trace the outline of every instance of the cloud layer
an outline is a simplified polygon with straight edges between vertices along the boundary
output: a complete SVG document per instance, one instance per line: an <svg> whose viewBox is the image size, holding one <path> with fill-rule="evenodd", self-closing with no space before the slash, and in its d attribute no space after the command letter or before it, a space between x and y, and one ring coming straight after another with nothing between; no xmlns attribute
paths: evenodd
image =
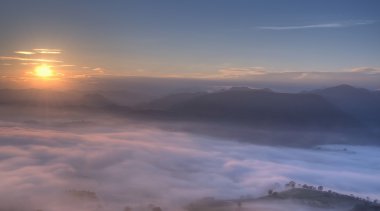
<svg viewBox="0 0 380 211"><path fill-rule="evenodd" d="M379 151L377 147L325 146L318 150L313 150L258 146L213 139L184 133L164 131L154 128L128 124L124 126L107 125L88 127L81 126L79 131L77 125L61 130L31 127L21 124L2 122L0 130L0 191L0 201L8 201L2 206L20 206L19 197L26 197L31 200L25 202L25 206L61 211L68 208L60 199L64 190L90 190L96 192L106 210L121 210L123 206L137 207L151 203L160 205L166 210L181 210L184 205L194 200L208 196L223 198L233 198L245 195L259 196L265 193L268 189L292 180L302 183L321 185L334 190L365 196L380 197L380 186L378 182L380 159L377 155ZM347 151L341 150L347 147Z"/></svg>

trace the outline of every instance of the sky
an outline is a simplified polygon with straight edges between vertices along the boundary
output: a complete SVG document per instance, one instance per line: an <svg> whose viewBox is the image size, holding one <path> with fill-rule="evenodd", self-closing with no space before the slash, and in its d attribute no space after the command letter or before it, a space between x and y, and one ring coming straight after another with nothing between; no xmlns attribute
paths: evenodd
<svg viewBox="0 0 380 211"><path fill-rule="evenodd" d="M369 68L379 71L380 63L380 12L380 2L375 0L282 0L201 0L185 1L163 0L115 0L111 1L95 0L2 0L0 10L1 45L0 54L0 69L3 76L9 74L26 75L39 63L48 63L62 74L77 76L107 74L118 75L203 77L234 76L243 70L253 76L264 72L341 72ZM33 49L46 49L44 53Z"/></svg>

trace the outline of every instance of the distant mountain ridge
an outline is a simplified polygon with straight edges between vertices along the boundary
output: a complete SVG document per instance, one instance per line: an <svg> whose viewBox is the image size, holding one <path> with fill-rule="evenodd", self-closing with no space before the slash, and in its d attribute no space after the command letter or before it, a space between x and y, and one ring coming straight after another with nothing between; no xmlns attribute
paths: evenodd
<svg viewBox="0 0 380 211"><path fill-rule="evenodd" d="M10 108L27 112L31 108L43 111L47 108L76 113L91 115L98 114L112 115L118 118L124 118L154 123L172 129L197 133L230 139L234 139L261 144L295 146L315 146L321 144L353 143L368 144L380 144L378 140L380 136L379 92L343 85L339 86L299 93L282 93L273 91L269 89L253 89L246 87L234 87L213 92L178 93L166 96L135 106L124 106L116 103L100 92L55 91L47 90L0 90L0 109L4 108L3 112Z"/></svg>
<svg viewBox="0 0 380 211"><path fill-rule="evenodd" d="M372 91L362 88L358 88L348 85L344 84L338 86L322 89L311 91L311 93L314 93L323 97L336 106L345 112L364 122L368 124L376 125L380 124L380 92L376 91Z"/></svg>
<svg viewBox="0 0 380 211"><path fill-rule="evenodd" d="M220 121L259 125L264 126L270 126L279 125L292 127L293 126L302 126L331 128L344 126L345 127L360 127L360 123L353 118L342 111L324 98L314 93L299 93L295 94L274 92L269 89L252 89L238 87L211 93L186 93L167 96L151 102L146 108L153 110L161 110L170 116L183 119L205 121Z"/></svg>
<svg viewBox="0 0 380 211"><path fill-rule="evenodd" d="M105 112L121 114L134 117L154 118L173 120L210 122L249 125L257 127L309 128L334 130L339 129L363 128L369 126L375 128L380 124L380 92L344 85L337 86L300 93L283 93L275 92L269 89L253 89L246 87L232 87L228 89L212 92L178 93L162 97L133 107L123 106L113 102L106 96L100 92L90 93L70 91L57 91L29 89L25 90L16 90L6 89L0 90L0 105L25 106L46 106L66 108L84 107L101 109Z"/></svg>
<svg viewBox="0 0 380 211"><path fill-rule="evenodd" d="M57 91L34 89L24 89L18 90L6 89L2 89L0 92L0 105L21 106L39 106L62 107L78 107L82 106L87 107L101 107L110 106L115 104L102 95L97 93L83 93L72 91Z"/></svg>

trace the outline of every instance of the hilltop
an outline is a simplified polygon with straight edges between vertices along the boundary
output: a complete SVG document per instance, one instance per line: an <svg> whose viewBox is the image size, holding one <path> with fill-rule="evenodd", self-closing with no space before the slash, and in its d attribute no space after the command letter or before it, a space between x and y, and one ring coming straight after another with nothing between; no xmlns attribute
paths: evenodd
<svg viewBox="0 0 380 211"><path fill-rule="evenodd" d="M380 211L380 206L377 202L377 200L372 201L351 195L341 194L330 190L328 191L317 190L311 186L293 188L278 192L269 191L268 195L257 198L245 198L226 200L219 200L212 198L206 198L190 204L187 208L188 211L236 211L234 210L245 211L251 210L258 211L268 211L291 210L310 210L315 211L319 210L350 211Z"/></svg>

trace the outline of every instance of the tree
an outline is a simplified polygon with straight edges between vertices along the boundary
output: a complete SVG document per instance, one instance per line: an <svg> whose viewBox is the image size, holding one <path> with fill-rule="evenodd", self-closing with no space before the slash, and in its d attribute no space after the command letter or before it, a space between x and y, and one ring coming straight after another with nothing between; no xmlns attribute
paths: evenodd
<svg viewBox="0 0 380 211"><path fill-rule="evenodd" d="M318 191L323 191L323 186L318 186Z"/></svg>
<svg viewBox="0 0 380 211"><path fill-rule="evenodd" d="M285 184L285 187L288 188L295 188L296 184L294 181L290 181L289 183Z"/></svg>
<svg viewBox="0 0 380 211"><path fill-rule="evenodd" d="M273 194L273 190L271 189L268 190L268 195L272 195Z"/></svg>
<svg viewBox="0 0 380 211"><path fill-rule="evenodd" d="M242 205L242 201L240 200L237 201L237 206L240 208Z"/></svg>
<svg viewBox="0 0 380 211"><path fill-rule="evenodd" d="M154 211L161 211L163 210L159 207L155 207L151 210Z"/></svg>

